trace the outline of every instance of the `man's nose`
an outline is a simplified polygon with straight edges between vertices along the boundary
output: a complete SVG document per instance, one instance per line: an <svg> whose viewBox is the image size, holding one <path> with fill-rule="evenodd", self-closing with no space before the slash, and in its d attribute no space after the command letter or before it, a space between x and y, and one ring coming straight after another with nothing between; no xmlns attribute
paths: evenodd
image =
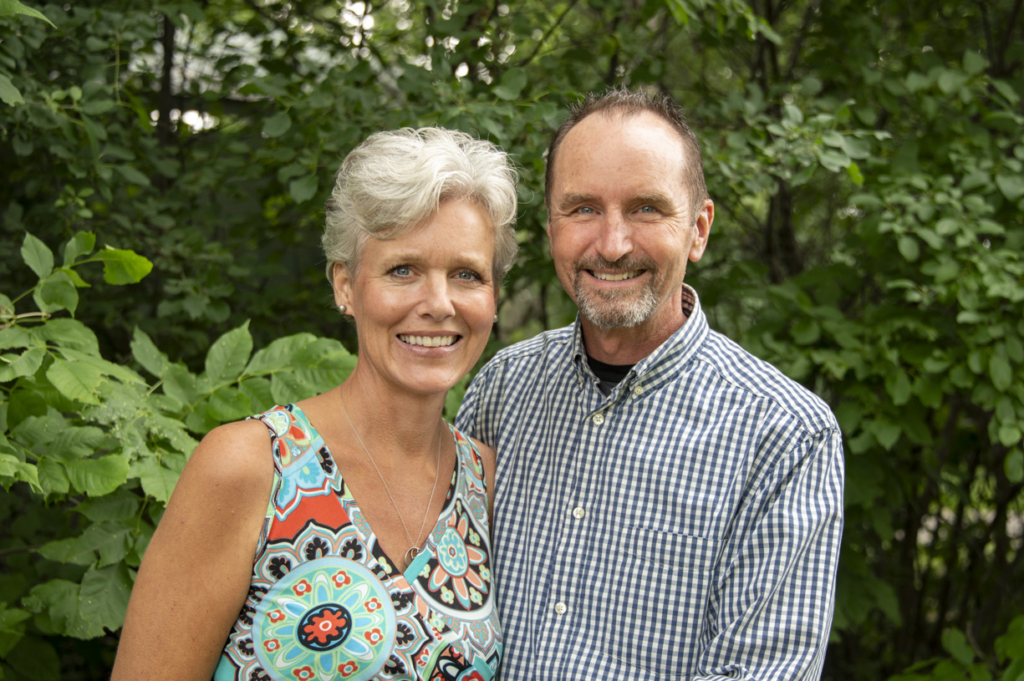
<svg viewBox="0 0 1024 681"><path fill-rule="evenodd" d="M441 320L454 315L455 311L449 288L449 282L447 276L438 274L428 276L424 284L423 298L419 305L419 313L430 317L436 320Z"/></svg>
<svg viewBox="0 0 1024 681"><path fill-rule="evenodd" d="M596 250L601 257L610 262L616 261L632 252L631 228L627 220L617 212L609 212L601 227L596 246Z"/></svg>

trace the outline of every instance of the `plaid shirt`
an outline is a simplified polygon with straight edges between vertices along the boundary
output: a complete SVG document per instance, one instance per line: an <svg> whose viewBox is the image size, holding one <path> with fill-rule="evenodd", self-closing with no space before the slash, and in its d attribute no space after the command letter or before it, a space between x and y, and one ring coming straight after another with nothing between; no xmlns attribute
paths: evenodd
<svg viewBox="0 0 1024 681"><path fill-rule="evenodd" d="M504 349L478 373L467 392L455 425L497 449L496 511L493 531L499 610L506 638L502 677L505 681L591 679L817 679L820 675L832 617L843 508L843 464L841 435L832 413L819 398L709 328L695 293L683 286L690 318L671 338L636 365L608 397L602 395L586 362L579 322Z"/></svg>

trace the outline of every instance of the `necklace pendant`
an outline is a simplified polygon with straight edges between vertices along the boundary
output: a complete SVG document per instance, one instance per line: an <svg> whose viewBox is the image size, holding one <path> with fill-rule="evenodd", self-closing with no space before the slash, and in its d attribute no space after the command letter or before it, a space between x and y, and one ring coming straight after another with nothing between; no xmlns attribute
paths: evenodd
<svg viewBox="0 0 1024 681"><path fill-rule="evenodd" d="M404 556L405 562L407 568L415 559L419 553L419 549L416 547L410 547L406 552Z"/></svg>

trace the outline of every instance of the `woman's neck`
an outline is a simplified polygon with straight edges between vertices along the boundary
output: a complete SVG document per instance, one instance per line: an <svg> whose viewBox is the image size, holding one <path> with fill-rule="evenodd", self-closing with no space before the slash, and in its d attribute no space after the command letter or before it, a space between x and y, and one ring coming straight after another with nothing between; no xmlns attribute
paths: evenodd
<svg viewBox="0 0 1024 681"><path fill-rule="evenodd" d="M374 380L359 372L357 368L336 391L337 409L337 419L343 419L342 401L354 426L365 441L370 434L381 457L400 454L403 460L407 461L425 458L432 460L436 457L438 438L445 436L440 427L446 394L428 395L419 395L400 390L379 380Z"/></svg>

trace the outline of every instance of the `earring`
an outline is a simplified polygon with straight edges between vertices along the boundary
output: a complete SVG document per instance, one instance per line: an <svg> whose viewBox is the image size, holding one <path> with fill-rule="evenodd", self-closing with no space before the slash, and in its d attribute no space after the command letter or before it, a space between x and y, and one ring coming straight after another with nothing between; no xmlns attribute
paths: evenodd
<svg viewBox="0 0 1024 681"><path fill-rule="evenodd" d="M493 320L494 323L497 323L498 321L498 316L499 315L495 314Z"/></svg>
<svg viewBox="0 0 1024 681"><path fill-rule="evenodd" d="M343 304L341 304L337 306L339 313L344 314L345 314L347 307Z"/></svg>

